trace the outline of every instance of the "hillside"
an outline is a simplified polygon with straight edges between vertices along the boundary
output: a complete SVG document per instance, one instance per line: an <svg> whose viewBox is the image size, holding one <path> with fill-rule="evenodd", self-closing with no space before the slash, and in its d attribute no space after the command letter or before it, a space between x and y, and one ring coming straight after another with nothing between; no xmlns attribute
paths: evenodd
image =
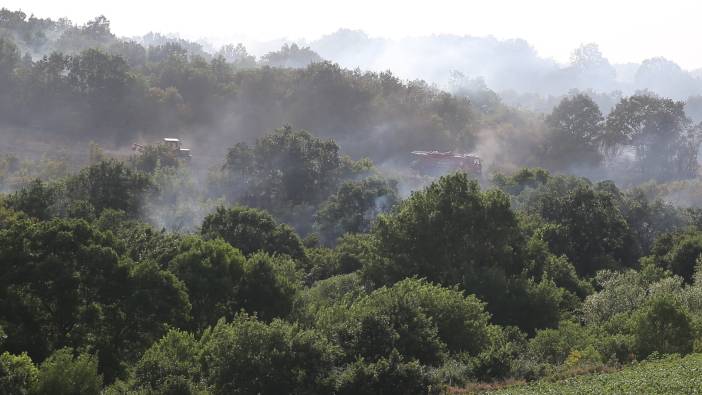
<svg viewBox="0 0 702 395"><path fill-rule="evenodd" d="M527 385L521 385L489 393L494 395L541 394L685 394L697 394L702 393L702 354L693 354L682 358L673 356L658 360L643 362L613 373L606 373L578 376L556 382L542 381Z"/></svg>

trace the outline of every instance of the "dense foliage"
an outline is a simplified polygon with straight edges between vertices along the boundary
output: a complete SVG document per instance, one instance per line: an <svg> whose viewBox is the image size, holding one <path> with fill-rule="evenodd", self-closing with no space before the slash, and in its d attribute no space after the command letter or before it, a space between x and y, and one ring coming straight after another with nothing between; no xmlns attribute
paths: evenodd
<svg viewBox="0 0 702 395"><path fill-rule="evenodd" d="M561 378L580 373L609 371L661 355L702 352L702 212L694 192L699 190L697 151L700 128L688 119L683 103L643 93L622 99L605 115L591 97L574 92L544 117L506 107L494 93L469 98L445 93L420 81L404 82L389 74L345 70L320 58L311 49L289 45L256 61L242 46L227 46L210 55L196 44L152 34L139 43L115 38L105 17L77 26L1 10L0 15L0 86L0 115L23 147L45 140L100 142L74 146L82 160L55 150L43 156L17 154L0 146L0 241L0 394L282 394L430 394L477 383ZM449 172L437 179L411 172L407 152L418 149L480 150L486 165L481 175ZM166 132L200 138L200 153L189 158L166 144L135 145L136 151L126 155L124 139L149 140ZM626 380L664 362L646 362L607 380ZM550 390L554 384L514 387L514 391ZM670 201L692 190L689 207Z"/></svg>

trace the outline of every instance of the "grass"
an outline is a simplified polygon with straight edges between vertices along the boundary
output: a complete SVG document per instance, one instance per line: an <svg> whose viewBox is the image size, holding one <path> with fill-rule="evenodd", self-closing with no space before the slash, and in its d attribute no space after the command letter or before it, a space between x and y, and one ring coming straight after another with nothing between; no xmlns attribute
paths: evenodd
<svg viewBox="0 0 702 395"><path fill-rule="evenodd" d="M641 362L612 373L602 373L577 376L554 382L544 380L528 384L510 386L496 391L486 391L472 392L492 395L543 394L657 394L702 394L702 354L693 354L685 357L671 356L656 360Z"/></svg>

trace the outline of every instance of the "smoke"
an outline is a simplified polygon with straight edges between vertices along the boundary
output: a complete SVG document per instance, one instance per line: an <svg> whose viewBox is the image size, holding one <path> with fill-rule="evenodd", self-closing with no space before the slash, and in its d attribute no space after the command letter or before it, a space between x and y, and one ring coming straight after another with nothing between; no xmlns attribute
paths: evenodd
<svg viewBox="0 0 702 395"><path fill-rule="evenodd" d="M682 69L673 62L657 57L638 64L612 65L594 45L583 46L575 52L571 64L564 65L542 57L524 40L500 40L495 38L440 35L393 40L370 37L359 31L342 30L307 44L321 56L340 65L315 64L305 69L270 69L254 64L255 70L240 70L231 81L231 91L221 95L208 85L197 85L200 74L187 75L180 87L159 75L149 75L149 70L135 68L151 86L145 102L155 97L159 107L147 115L149 126L94 132L94 140L105 148L109 156L124 159L131 154L127 148L134 142L156 144L164 137L179 137L192 152L192 162L174 171L162 170L154 176L161 193L145 202L144 212L155 226L181 231L195 229L215 206L222 203L221 196L237 195L239 185L223 191L213 179L223 162L229 148L240 142L250 143L285 124L309 131L318 137L336 140L342 152L356 159L370 157L383 175L397 180L399 193L404 198L429 184L435 178L419 175L410 167L412 150L474 152L482 158L484 181L496 172L509 173L523 167L542 166L546 130L542 113L547 112L574 89L588 93L605 114L624 96L639 89L649 89L677 99L702 93L699 77ZM13 143L4 135L0 142L1 151L38 156L28 151L56 152L61 145L72 155L87 152L87 141L73 141L68 132L54 131L23 136ZM599 168L590 168L575 162L557 169L596 180L612 179L623 185L630 181L632 161L625 151ZM187 51L190 62L195 54L210 60L217 46L153 33L139 39L145 46L177 43ZM696 204L688 188L680 187L660 195L682 204ZM71 108L66 104L49 110L90 119L90 106ZM251 52L261 56L290 42L282 40L254 45ZM688 108L702 120L702 98L688 101ZM87 160L76 155L71 161L83 165ZM391 70L392 75L365 72ZM201 107L196 120L193 115L197 106ZM296 216L309 217L308 209Z"/></svg>
<svg viewBox="0 0 702 395"><path fill-rule="evenodd" d="M362 31L342 29L310 43L311 48L319 53L323 58L336 62L349 69L357 68L377 71L389 70L404 79L422 79L443 89L448 89L451 72L457 71L472 78L482 78L490 89L509 99L510 104L533 110L550 111L554 97L559 98L573 90L589 91L594 96L603 96L598 102L606 113L612 96L630 95L638 91L646 90L678 100L685 100L691 96L702 94L702 81L697 73L685 71L671 60L659 57L645 60L641 63L611 64L593 43L574 49L571 64L560 64L552 59L541 57L527 41L520 39L499 40L493 37L481 37L442 35L406 38L397 40L370 37Z"/></svg>

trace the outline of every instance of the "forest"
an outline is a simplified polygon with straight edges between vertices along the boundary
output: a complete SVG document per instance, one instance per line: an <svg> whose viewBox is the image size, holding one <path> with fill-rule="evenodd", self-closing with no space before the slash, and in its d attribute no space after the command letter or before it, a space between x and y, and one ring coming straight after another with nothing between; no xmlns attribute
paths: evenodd
<svg viewBox="0 0 702 395"><path fill-rule="evenodd" d="M4 9L0 11L0 394L350 394L567 393L567 387L553 387L558 380L587 384L591 377L607 377L611 385L667 368L681 393L694 388L678 360L702 369L702 188L699 153L702 125L695 122L690 103L643 90L621 97L604 109L595 91L571 90L545 113L514 106L486 86L454 72L453 92L421 80L400 79L392 73L343 68L306 46L289 44L258 58L239 43L212 50L194 42L153 33L137 39L117 38L105 16L80 25ZM476 152L484 162L482 174L449 171L437 178L412 171L410 151L419 149ZM178 136L192 151L192 158L181 157L160 140Z"/></svg>

